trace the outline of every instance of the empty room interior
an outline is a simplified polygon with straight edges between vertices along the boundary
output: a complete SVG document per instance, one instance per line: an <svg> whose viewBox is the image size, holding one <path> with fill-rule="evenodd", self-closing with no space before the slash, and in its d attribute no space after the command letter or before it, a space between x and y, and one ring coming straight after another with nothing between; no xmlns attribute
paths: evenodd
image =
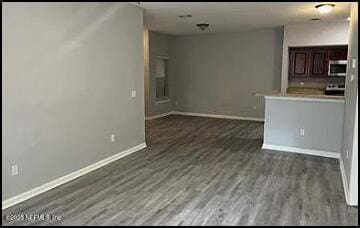
<svg viewBox="0 0 360 228"><path fill-rule="evenodd" d="M2 226L62 225L166 226L358 226L358 2L2 2Z"/></svg>

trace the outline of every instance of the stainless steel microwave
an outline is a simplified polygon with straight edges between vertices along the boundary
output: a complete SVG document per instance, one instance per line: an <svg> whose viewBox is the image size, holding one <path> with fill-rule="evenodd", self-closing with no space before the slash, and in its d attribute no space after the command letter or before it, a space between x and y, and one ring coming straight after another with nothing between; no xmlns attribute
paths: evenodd
<svg viewBox="0 0 360 228"><path fill-rule="evenodd" d="M347 62L347 60L330 60L329 63L328 72L328 76L346 76Z"/></svg>

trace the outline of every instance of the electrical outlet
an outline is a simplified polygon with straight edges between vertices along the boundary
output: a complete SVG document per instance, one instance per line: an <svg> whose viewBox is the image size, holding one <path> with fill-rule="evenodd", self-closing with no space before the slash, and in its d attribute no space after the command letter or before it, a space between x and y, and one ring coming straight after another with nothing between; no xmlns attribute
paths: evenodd
<svg viewBox="0 0 360 228"><path fill-rule="evenodd" d="M115 134L111 134L110 138L112 143L113 142L117 139L115 139Z"/></svg>
<svg viewBox="0 0 360 228"><path fill-rule="evenodd" d="M135 98L136 96L136 90L132 90L131 93L131 98Z"/></svg>
<svg viewBox="0 0 360 228"><path fill-rule="evenodd" d="M303 136L305 135L305 129L302 129L301 127L300 131L300 135Z"/></svg>
<svg viewBox="0 0 360 228"><path fill-rule="evenodd" d="M11 172L12 176L18 175L18 165L16 164L14 165L12 165L11 168Z"/></svg>
<svg viewBox="0 0 360 228"><path fill-rule="evenodd" d="M354 79L354 74L351 74L350 77L350 81L353 81Z"/></svg>

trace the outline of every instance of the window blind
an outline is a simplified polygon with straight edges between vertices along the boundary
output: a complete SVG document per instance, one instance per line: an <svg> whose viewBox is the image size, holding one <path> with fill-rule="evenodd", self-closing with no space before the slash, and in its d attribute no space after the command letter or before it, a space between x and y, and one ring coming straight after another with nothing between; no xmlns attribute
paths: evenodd
<svg viewBox="0 0 360 228"><path fill-rule="evenodd" d="M155 74L157 78L161 77L162 78L166 76L165 73L165 69L166 59L157 58L156 61Z"/></svg>

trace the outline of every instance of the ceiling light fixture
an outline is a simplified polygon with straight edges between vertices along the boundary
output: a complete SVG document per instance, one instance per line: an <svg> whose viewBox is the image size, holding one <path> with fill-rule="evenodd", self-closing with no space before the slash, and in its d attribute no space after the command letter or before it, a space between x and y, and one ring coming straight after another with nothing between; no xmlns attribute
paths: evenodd
<svg viewBox="0 0 360 228"><path fill-rule="evenodd" d="M315 7L321 14L325 14L330 12L335 6L335 4L318 4L320 5L316 5Z"/></svg>
<svg viewBox="0 0 360 228"><path fill-rule="evenodd" d="M352 19L349 17L346 19L349 21Z"/></svg>
<svg viewBox="0 0 360 228"><path fill-rule="evenodd" d="M197 24L197 26L200 30L204 30L209 27L209 24L207 23L201 23Z"/></svg>

